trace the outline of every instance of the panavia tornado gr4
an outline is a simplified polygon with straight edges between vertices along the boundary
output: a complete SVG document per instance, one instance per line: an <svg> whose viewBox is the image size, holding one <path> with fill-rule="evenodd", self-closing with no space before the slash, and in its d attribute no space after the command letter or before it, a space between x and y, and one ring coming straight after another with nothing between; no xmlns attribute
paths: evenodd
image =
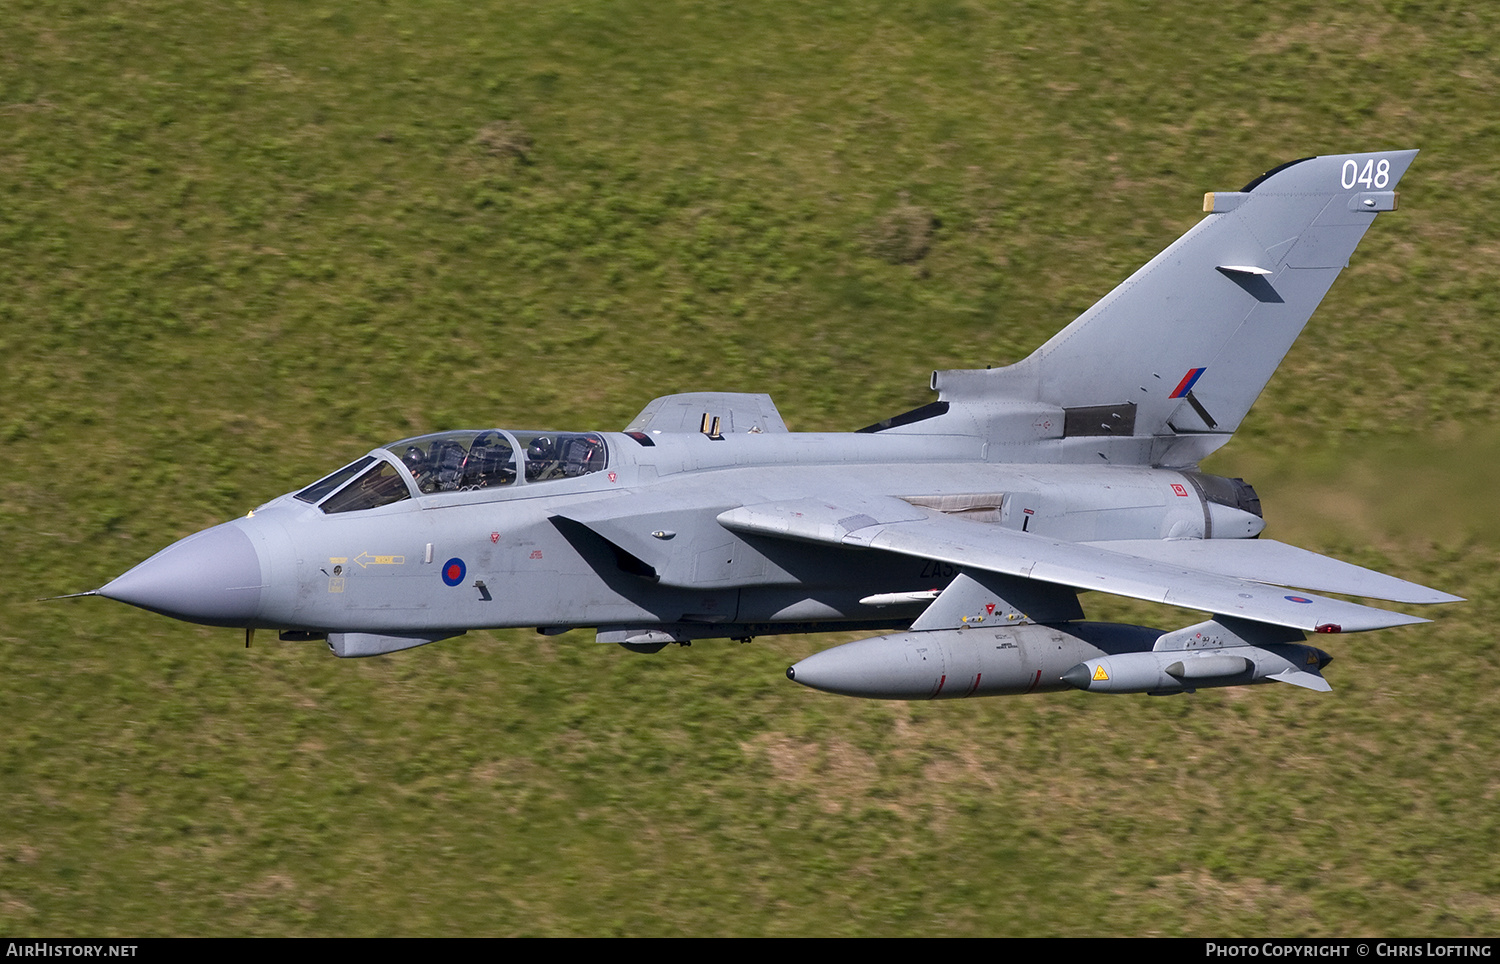
<svg viewBox="0 0 1500 964"><path fill-rule="evenodd" d="M240 518L180 540L95 592L192 623L277 631L283 639L324 639L338 657L385 655L484 628L535 627L547 635L583 628L638 652L701 638L856 630L886 632L803 658L786 675L818 690L872 698L921 699L1079 690L1163 694L1274 681L1326 692L1326 655L1304 635L1365 631L1426 621L1318 593L1422 604L1457 601L1457 597L1258 536L1264 527L1259 497L1245 481L1200 473L1199 461L1228 441L1377 215L1396 209L1396 188L1415 150L1309 157L1271 170L1236 192L1207 194L1203 220L1032 354L1007 368L935 371L933 402L851 433L790 433L768 395L707 392L658 397L620 432L456 430L395 441ZM1203 612L1204 621L1171 631L1083 620L1081 590L1111 593Z"/></svg>

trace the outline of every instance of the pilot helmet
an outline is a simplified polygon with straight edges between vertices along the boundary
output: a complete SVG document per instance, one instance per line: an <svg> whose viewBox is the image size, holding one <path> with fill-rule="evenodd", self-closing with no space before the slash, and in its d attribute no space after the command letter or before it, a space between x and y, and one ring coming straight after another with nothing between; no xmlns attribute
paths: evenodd
<svg viewBox="0 0 1500 964"><path fill-rule="evenodd" d="M402 460L414 477L418 477L427 469L427 457L420 447L413 445L407 448Z"/></svg>
<svg viewBox="0 0 1500 964"><path fill-rule="evenodd" d="M527 451L527 456L529 460L537 461L550 459L554 457L555 445L552 439L546 436L537 436L530 444Z"/></svg>

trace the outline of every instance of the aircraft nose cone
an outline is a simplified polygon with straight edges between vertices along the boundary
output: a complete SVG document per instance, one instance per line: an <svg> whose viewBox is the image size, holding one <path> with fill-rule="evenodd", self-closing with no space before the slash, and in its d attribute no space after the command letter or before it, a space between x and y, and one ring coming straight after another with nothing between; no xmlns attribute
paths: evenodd
<svg viewBox="0 0 1500 964"><path fill-rule="evenodd" d="M188 537L164 549L98 590L100 595L179 619L212 625L243 626L252 621L259 611L263 584L260 558L251 540L236 524L226 523Z"/></svg>

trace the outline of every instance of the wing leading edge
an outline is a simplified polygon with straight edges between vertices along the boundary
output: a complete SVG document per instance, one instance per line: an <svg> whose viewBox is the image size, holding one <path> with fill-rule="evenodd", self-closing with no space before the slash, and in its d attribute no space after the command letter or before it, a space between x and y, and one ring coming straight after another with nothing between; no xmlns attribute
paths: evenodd
<svg viewBox="0 0 1500 964"><path fill-rule="evenodd" d="M1236 575L1191 566L1192 556L1149 558L1092 544L1063 542L1016 530L954 518L889 497L852 495L831 501L812 499L750 505L725 511L717 517L721 525L736 532L808 542L874 549L1080 589L1092 590L1312 632L1356 632L1427 622L1422 618L1314 595L1298 594L1242 575L1245 565L1236 566ZM1456 598L1425 589L1433 602ZM1338 568L1359 569L1308 552Z"/></svg>

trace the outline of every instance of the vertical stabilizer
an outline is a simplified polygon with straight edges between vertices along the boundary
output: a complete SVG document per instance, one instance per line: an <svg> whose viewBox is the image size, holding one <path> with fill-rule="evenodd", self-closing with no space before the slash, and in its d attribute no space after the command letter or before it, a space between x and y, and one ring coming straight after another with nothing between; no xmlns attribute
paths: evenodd
<svg viewBox="0 0 1500 964"><path fill-rule="evenodd" d="M1024 360L1002 369L940 371L932 383L953 412L942 421L964 420L999 441L1035 441L1007 437L1018 409L1063 411L1051 437L1098 436L1131 437L1142 459L1160 464L1190 464L1224 443L1237 428L1378 213L1396 209L1396 185L1418 152L1410 150L1306 158L1275 168L1237 192L1207 194L1203 220Z"/></svg>

